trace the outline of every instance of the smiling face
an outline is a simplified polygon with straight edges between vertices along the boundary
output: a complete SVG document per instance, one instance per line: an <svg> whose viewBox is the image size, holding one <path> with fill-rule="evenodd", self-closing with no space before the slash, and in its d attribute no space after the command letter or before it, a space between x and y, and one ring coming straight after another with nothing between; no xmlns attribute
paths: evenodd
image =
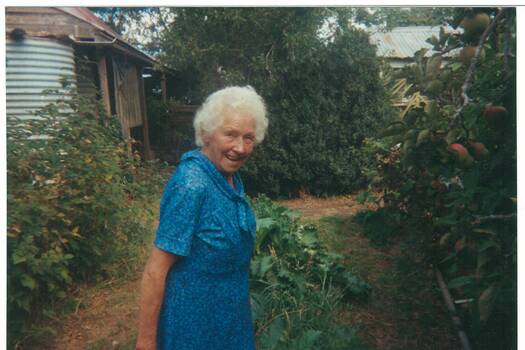
<svg viewBox="0 0 525 350"><path fill-rule="evenodd" d="M232 182L232 176L246 161L251 154L255 145L255 136L256 124L253 117L243 115L239 112L232 112L225 115L222 126L219 126L213 133L203 135L203 144L202 151L221 173L226 177L229 182Z"/></svg>

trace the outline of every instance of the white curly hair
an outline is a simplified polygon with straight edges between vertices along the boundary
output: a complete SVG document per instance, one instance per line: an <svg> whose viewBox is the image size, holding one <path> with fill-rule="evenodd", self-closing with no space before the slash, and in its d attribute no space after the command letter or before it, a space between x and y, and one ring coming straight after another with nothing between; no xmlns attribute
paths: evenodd
<svg viewBox="0 0 525 350"><path fill-rule="evenodd" d="M195 142L197 146L203 146L203 135L210 135L219 127L223 124L225 115L233 111L237 112L246 117L253 117L256 123L255 136L257 144L263 141L268 127L268 120L266 116L267 112L265 104L261 96L250 86L238 87L240 86L230 86L217 91L208 96L205 101L196 113L193 123L195 134Z"/></svg>

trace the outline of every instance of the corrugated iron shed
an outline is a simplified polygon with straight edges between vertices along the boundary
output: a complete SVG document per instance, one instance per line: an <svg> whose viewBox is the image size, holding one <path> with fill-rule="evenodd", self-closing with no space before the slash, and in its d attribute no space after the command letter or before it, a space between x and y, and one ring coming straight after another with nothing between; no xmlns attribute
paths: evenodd
<svg viewBox="0 0 525 350"><path fill-rule="evenodd" d="M149 157L149 141L145 93L142 69L153 66L157 63L152 57L135 48L86 8L74 7L6 7L6 32L9 44L7 54L8 117L31 119L31 112L45 104L57 99L66 92L57 93L53 96L46 95L43 91L52 88L59 88L62 73L68 73L74 80L80 94L85 97L96 98L98 89L108 115L117 115L121 122L123 137L129 141L129 148L131 152L131 137L133 133L143 140L145 156ZM60 59L65 53L69 54L67 63ZM68 69L62 72L65 63Z"/></svg>
<svg viewBox="0 0 525 350"><path fill-rule="evenodd" d="M156 60L150 56L130 44L103 21L87 8L83 7L57 7L57 9L77 18L93 26L106 36L112 42L102 42L95 37L93 42L84 42L80 40L75 40L76 43L80 45L109 45L149 64L155 64Z"/></svg>
<svg viewBox="0 0 525 350"><path fill-rule="evenodd" d="M432 45L425 41L433 36L439 37L440 26L430 27L432 26L408 26L406 27L397 27L387 32L378 32L380 31L371 32L370 39L370 43L377 46L377 55L380 57L400 59L408 59L413 58L415 52L423 48L427 48L430 50L424 55L428 57L435 53L432 49Z"/></svg>
<svg viewBox="0 0 525 350"><path fill-rule="evenodd" d="M158 62L152 57L130 44L110 27L87 8L83 7L6 7L6 33L10 34L16 27L24 30L29 37L66 38L72 41L77 45L103 47L115 49L146 64L152 66Z"/></svg>

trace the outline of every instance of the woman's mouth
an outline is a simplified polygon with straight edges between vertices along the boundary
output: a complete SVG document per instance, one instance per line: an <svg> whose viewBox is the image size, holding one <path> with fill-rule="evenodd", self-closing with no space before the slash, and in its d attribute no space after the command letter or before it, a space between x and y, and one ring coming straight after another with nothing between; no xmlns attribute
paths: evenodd
<svg viewBox="0 0 525 350"><path fill-rule="evenodd" d="M247 157L235 156L234 156L226 154L225 157L229 160L233 162L239 162L245 159Z"/></svg>

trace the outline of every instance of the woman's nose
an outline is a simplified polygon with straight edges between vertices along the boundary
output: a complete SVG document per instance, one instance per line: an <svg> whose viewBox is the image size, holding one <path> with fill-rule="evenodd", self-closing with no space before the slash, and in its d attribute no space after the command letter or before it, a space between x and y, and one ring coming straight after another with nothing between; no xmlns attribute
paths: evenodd
<svg viewBox="0 0 525 350"><path fill-rule="evenodd" d="M235 139L234 145L233 149L238 153L244 153L245 147L244 142L242 137L239 137Z"/></svg>

